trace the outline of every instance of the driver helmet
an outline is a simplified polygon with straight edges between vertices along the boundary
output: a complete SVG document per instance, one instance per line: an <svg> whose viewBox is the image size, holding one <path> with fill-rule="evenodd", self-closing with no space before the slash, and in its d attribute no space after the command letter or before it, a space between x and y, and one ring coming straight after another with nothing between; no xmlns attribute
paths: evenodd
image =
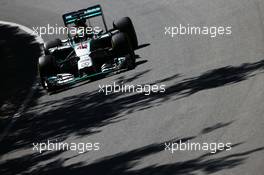
<svg viewBox="0 0 264 175"><path fill-rule="evenodd" d="M87 27L86 23L86 19L79 19L75 21L75 24L76 28L81 27Z"/></svg>

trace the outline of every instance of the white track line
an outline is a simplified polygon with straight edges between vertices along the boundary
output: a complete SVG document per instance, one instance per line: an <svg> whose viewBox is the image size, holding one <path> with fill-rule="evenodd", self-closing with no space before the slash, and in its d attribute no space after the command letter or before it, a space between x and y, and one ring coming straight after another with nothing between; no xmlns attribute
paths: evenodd
<svg viewBox="0 0 264 175"><path fill-rule="evenodd" d="M34 83L33 81L33 86L23 102L16 113L12 116L10 123L8 124L4 131L0 136L0 142L3 140L8 133L10 129L17 119L18 118L22 116L29 104L37 88L37 84L36 79ZM0 21L0 24L6 25L10 25L12 27L17 27L22 30L24 31L30 35L35 36L35 39L37 43L43 44L44 42L44 40L32 30L29 28L25 26L18 24L10 22L2 21Z"/></svg>

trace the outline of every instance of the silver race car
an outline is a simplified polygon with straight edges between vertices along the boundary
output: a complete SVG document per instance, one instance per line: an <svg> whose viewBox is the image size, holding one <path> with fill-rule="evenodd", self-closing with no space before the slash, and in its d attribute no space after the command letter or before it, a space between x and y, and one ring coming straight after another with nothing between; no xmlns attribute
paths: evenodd
<svg viewBox="0 0 264 175"><path fill-rule="evenodd" d="M129 17L121 18L119 21L113 22L113 29L108 30L103 13L102 9L100 5L96 5L88 8L64 14L63 19L65 25L65 29L67 29L68 38L64 40L57 39L44 43L44 55L39 58L39 73L41 85L49 92L54 91L62 87L70 85L80 81L89 79L91 80L96 79L112 72L123 70L130 70L135 68L135 56L134 51L138 46L138 42L135 30L131 20ZM95 20L96 17L101 19L102 25L98 26L99 22ZM94 20L96 25L93 25Z"/></svg>

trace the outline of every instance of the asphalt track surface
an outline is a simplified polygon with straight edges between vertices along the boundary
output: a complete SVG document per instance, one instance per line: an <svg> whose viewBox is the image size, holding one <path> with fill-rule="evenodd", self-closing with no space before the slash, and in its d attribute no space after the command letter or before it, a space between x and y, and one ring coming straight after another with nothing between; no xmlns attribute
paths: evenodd
<svg viewBox="0 0 264 175"><path fill-rule="evenodd" d="M112 1L101 1L108 25L115 19L125 16L130 16L134 23L138 36L140 44L151 44L135 52L139 55L138 66L134 70L89 83L80 84L76 87L51 95L47 95L41 90L37 91L26 113L15 122L6 138L1 144L1 174L125 174L131 175L142 174L222 174L262 175L264 171L263 165L264 159L264 89L264 76L263 72L264 64L264 2L260 0L186 0L182 1L168 0L114 0ZM0 5L0 20L15 22L30 27L51 24L62 24L61 14L99 3L94 0L89 1L79 0L72 1L64 0L1 0ZM213 39L205 36L183 36L172 38L164 35L164 26L174 26L180 24L207 25L212 26L228 25L232 26L232 35ZM141 84L162 83L166 85L166 93L147 96L140 94L115 94L107 96L98 93L98 85L111 84L115 81L122 81L133 84ZM72 151L53 151L40 154L32 150L32 142L44 142L49 139L70 142L100 142L100 150L86 152L82 154ZM174 141L186 140L197 143L232 142L232 149L228 151L220 151L215 154L210 154L204 151L177 151L173 154L164 150L164 142ZM44 36L44 40L55 38L55 36Z"/></svg>

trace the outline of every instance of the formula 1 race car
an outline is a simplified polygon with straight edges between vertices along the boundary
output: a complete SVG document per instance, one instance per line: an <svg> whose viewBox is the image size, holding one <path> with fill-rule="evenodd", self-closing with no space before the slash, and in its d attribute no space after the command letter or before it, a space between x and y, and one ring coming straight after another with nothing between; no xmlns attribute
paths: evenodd
<svg viewBox="0 0 264 175"><path fill-rule="evenodd" d="M67 30L68 38L64 40L57 39L44 43L44 54L39 59L38 68L39 66L39 73L41 84L48 92L54 91L63 86L73 84L84 79L89 80L89 79L93 80L103 75L122 70L130 70L136 67L134 50L138 47L138 42L135 30L131 20L129 17L125 17L113 23L113 29L108 30L103 13L102 9L100 5L97 5L62 15L65 26ZM91 20L96 18L94 17L101 17L102 27L98 26L94 27Z"/></svg>

